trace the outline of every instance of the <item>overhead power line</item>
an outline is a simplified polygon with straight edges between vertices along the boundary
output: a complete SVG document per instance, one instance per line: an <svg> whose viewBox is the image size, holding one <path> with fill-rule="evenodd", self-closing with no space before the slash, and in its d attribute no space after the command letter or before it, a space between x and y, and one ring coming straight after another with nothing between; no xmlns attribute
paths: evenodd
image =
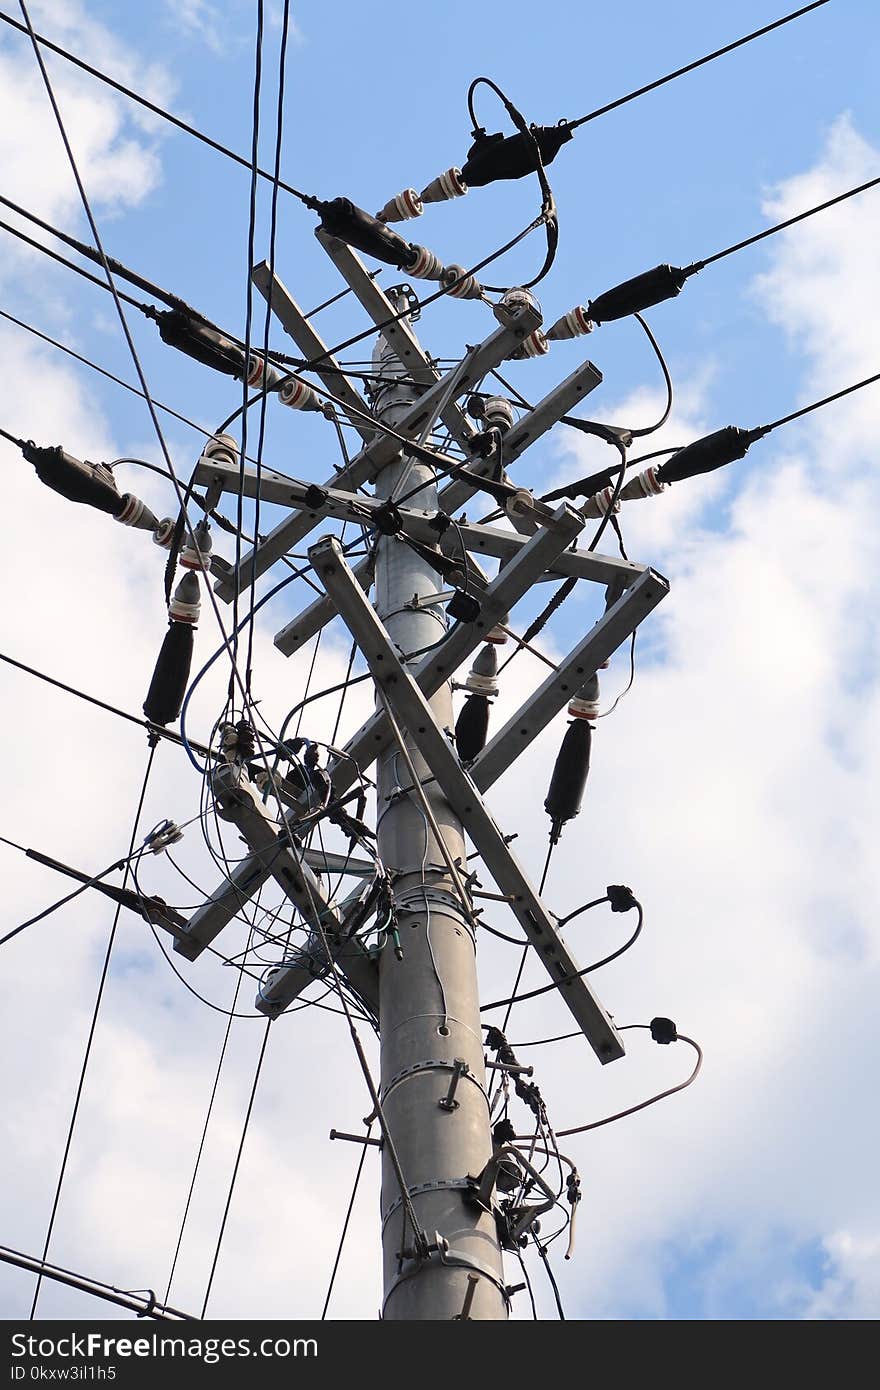
<svg viewBox="0 0 880 1390"><path fill-rule="evenodd" d="M158 1300L152 1290L141 1291L128 1291L36 1258L7 1247L0 1247L0 1262L13 1266L49 1279L134 1312L137 1316L167 1321L198 1321L195 1315L184 1312Z"/></svg>

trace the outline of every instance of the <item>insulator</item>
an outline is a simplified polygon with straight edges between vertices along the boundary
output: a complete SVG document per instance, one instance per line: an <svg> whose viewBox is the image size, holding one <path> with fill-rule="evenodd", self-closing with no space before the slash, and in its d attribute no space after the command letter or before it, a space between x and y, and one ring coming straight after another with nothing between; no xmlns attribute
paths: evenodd
<svg viewBox="0 0 880 1390"><path fill-rule="evenodd" d="M397 233L346 198L342 197L318 204L322 227L328 234L377 259L410 272L414 256L414 248Z"/></svg>
<svg viewBox="0 0 880 1390"><path fill-rule="evenodd" d="M498 657L494 645L485 645L476 657L464 685L466 689L474 693L491 697L498 695Z"/></svg>
<svg viewBox="0 0 880 1390"><path fill-rule="evenodd" d="M527 307L537 311L539 323L541 311L539 301L529 290L519 287L515 287L506 291L500 300L492 306L493 313L497 320L504 326L509 326L515 316L523 309Z"/></svg>
<svg viewBox="0 0 880 1390"><path fill-rule="evenodd" d="M124 508L124 499L120 496L112 472L105 465L82 461L66 453L60 446L40 447L29 441L21 448L25 459L32 463L40 480L54 491L74 502L92 506L115 517Z"/></svg>
<svg viewBox="0 0 880 1390"><path fill-rule="evenodd" d="M173 518L165 518L158 522L154 530L152 539L154 543L163 548L170 549L176 524Z"/></svg>
<svg viewBox="0 0 880 1390"><path fill-rule="evenodd" d="M143 709L148 720L152 723L163 727L172 722L179 716L189 679L194 644L193 627L187 622L171 621L162 644ZM192 574L185 577L198 582Z"/></svg>
<svg viewBox="0 0 880 1390"><path fill-rule="evenodd" d="M534 495L526 489L521 488L508 496L504 504L506 513L512 519L518 517L532 517L534 513Z"/></svg>
<svg viewBox="0 0 880 1390"><path fill-rule="evenodd" d="M481 400L482 412L478 418L482 420L486 428L494 428L500 430L502 434L507 434L513 427L516 418L512 403L506 397L492 396Z"/></svg>
<svg viewBox="0 0 880 1390"><path fill-rule="evenodd" d="M393 198L389 200L377 214L377 220L385 223L410 220L421 216L424 210L422 200L417 192L411 188L407 188Z"/></svg>
<svg viewBox="0 0 880 1390"><path fill-rule="evenodd" d="M172 620L172 625L181 624L196 626L200 615L200 589L198 577L193 570L188 570L183 576L175 590L168 608L169 616Z"/></svg>
<svg viewBox="0 0 880 1390"><path fill-rule="evenodd" d="M123 505L121 510L115 514L115 519L124 525L153 532L159 523L157 519L145 503L130 493L125 493L122 498Z"/></svg>
<svg viewBox="0 0 880 1390"><path fill-rule="evenodd" d="M657 468L657 479L662 483L672 483L713 471L744 456L751 445L765 432L760 429L746 430L737 427L729 426L697 440L679 451Z"/></svg>
<svg viewBox="0 0 880 1390"><path fill-rule="evenodd" d="M591 720L597 718L599 711L599 683L597 674L593 674L584 682L568 705L568 713L574 718Z"/></svg>
<svg viewBox="0 0 880 1390"><path fill-rule="evenodd" d="M508 622L508 615L505 615L503 619L489 630L485 638L486 642L499 646L507 643L508 639L508 635L504 629Z"/></svg>
<svg viewBox="0 0 880 1390"><path fill-rule="evenodd" d="M169 310L156 313L156 320L162 340L204 365L228 375L240 377L244 368L245 359L243 350L228 337L198 319L179 310Z"/></svg>
<svg viewBox="0 0 880 1390"><path fill-rule="evenodd" d="M510 360L518 360L542 356L549 352L549 342L541 329L536 329L530 334L524 338L516 350L510 354Z"/></svg>
<svg viewBox="0 0 880 1390"><path fill-rule="evenodd" d="M489 714L489 702L485 695L475 693L467 696L457 719L455 727L455 741L459 759L465 764L473 762L485 746L488 732Z"/></svg>
<svg viewBox="0 0 880 1390"><path fill-rule="evenodd" d="M440 277L441 282L451 297L462 299L477 299L482 297L485 292L484 288L474 275L466 273L464 268L455 264L445 267Z"/></svg>
<svg viewBox="0 0 880 1390"><path fill-rule="evenodd" d="M179 843L183 838L183 830L171 819L166 819L161 822L145 837L144 844L145 849L151 853L157 854L168 848L172 844Z"/></svg>
<svg viewBox="0 0 880 1390"><path fill-rule="evenodd" d="M576 718L568 726L554 766L549 789L544 807L552 822L551 839L553 843L557 842L563 824L577 816L580 810L589 770L592 729L587 719Z"/></svg>
<svg viewBox="0 0 880 1390"><path fill-rule="evenodd" d="M408 274L417 279L440 280L444 271L444 265L436 255L423 246L413 244L412 249L416 254L414 262L407 267Z"/></svg>
<svg viewBox="0 0 880 1390"><path fill-rule="evenodd" d="M208 462L212 461L221 462L235 466L238 462L238 444L234 437L226 433L213 435L204 446L200 461Z"/></svg>
<svg viewBox="0 0 880 1390"><path fill-rule="evenodd" d="M251 354L248 359L247 384L251 387L263 386L264 378L267 389L274 389L283 378L283 374L272 364L267 362L265 358L257 354Z"/></svg>
<svg viewBox="0 0 880 1390"><path fill-rule="evenodd" d="M505 137L499 133L489 135L479 130L460 173L469 187L485 186L494 181L517 179L537 170L534 146L521 132ZM547 165L552 162L562 145L571 139L573 132L565 122L551 127L531 125L530 129L539 149L542 164Z"/></svg>
<svg viewBox="0 0 880 1390"><path fill-rule="evenodd" d="M308 383L297 378L289 378L278 392L278 399L283 405L293 409L308 411L323 411L324 404L313 389Z"/></svg>
<svg viewBox="0 0 880 1390"><path fill-rule="evenodd" d="M588 334L593 330L593 324L584 306L577 305L555 322L549 329L545 330L545 336L552 341L571 339Z"/></svg>
<svg viewBox="0 0 880 1390"><path fill-rule="evenodd" d="M668 486L658 476L658 469L657 465L652 465L628 481L621 491L620 496L621 501L636 500L645 497L659 495Z"/></svg>
<svg viewBox="0 0 880 1390"><path fill-rule="evenodd" d="M691 271L664 264L656 267L616 286L591 301L587 311L594 325L619 319L640 311L678 295Z"/></svg>
<svg viewBox="0 0 880 1390"><path fill-rule="evenodd" d="M615 489L614 485L609 485L586 500L579 510L587 519L603 517L607 514L613 500ZM612 510L616 514L620 509L620 503L619 498L614 503Z"/></svg>
<svg viewBox="0 0 880 1390"><path fill-rule="evenodd" d="M449 200L462 196L467 193L467 185L463 179L461 170L453 166L445 171L432 181L419 195L422 202L426 204Z"/></svg>
<svg viewBox="0 0 880 1390"><path fill-rule="evenodd" d="M192 537L187 536L179 555L179 562L182 568L192 570L203 570L208 568L210 552L212 548L212 542L209 525L206 519L202 519L196 526Z"/></svg>

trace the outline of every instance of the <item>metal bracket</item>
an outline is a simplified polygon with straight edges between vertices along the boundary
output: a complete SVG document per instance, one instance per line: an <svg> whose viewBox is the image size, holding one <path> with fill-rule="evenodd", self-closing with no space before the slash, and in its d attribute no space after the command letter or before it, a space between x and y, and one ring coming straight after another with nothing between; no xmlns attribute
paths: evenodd
<svg viewBox="0 0 880 1390"><path fill-rule="evenodd" d="M438 1059L428 1059L414 1064L395 1073L382 1089L382 1100L384 1105L394 1089L402 1082L417 1074L435 1070L451 1071L456 1075L456 1087L459 1079L465 1079L479 1090L488 1107L489 1100L486 1090L474 1074L460 1060ZM455 1086L451 1086L450 1090L454 1096Z"/></svg>
<svg viewBox="0 0 880 1390"><path fill-rule="evenodd" d="M374 679L398 715L481 856L501 892L512 895L511 908L600 1061L607 1062L625 1055L621 1037L584 977L578 977L579 966L558 933L555 924L525 872L513 854L471 779L465 773L421 690L400 661L387 632L353 576L337 541L329 537L310 549L309 555L318 579L337 604L339 612L364 655Z"/></svg>

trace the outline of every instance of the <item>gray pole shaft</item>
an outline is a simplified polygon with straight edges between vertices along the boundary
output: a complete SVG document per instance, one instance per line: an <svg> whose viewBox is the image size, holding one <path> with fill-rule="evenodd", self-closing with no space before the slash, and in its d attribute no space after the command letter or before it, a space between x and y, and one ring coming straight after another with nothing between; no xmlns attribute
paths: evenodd
<svg viewBox="0 0 880 1390"><path fill-rule="evenodd" d="M412 1196L416 1218L430 1243L439 1235L448 1242L447 1264L434 1253L427 1260L401 1259L401 1251L413 1248L413 1235L400 1200L400 1187L386 1148L383 1155L381 1210L383 1222L384 1318L399 1320L450 1320L463 1311L471 1274L480 1274L468 1317L481 1320L506 1318L502 1259L493 1217L465 1200L460 1180L479 1174L492 1154L477 988L475 940L442 853L411 783L404 759L394 743L378 764L378 853L393 879L403 960L396 959L390 939L380 959L381 1092L385 1114L409 1191L428 1184L435 1185ZM395 537L382 537L377 550L375 591L377 611L400 650L407 656L438 641L445 629L443 606L412 607L414 596L429 597L444 586L439 574ZM386 467L376 480L376 495L387 498L425 484L409 505L435 508L437 492L429 467L405 455ZM407 745L450 857L464 866L465 850L462 826L431 779L431 772L407 738ZM382 418L392 425L413 398L409 387L392 387L376 405ZM451 688L445 684L429 702L442 728L453 726ZM449 1092L455 1059L467 1062L468 1074L458 1079L452 1109L440 1105ZM387 351L381 355L383 375L400 370L397 358Z"/></svg>

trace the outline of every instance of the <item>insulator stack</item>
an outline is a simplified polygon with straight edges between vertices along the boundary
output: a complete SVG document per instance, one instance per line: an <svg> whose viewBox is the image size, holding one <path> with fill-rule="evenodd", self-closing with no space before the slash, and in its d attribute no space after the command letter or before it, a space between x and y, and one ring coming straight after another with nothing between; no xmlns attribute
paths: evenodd
<svg viewBox="0 0 880 1390"><path fill-rule="evenodd" d="M590 519L604 517L608 512L610 507L616 514L620 509L620 499L614 500L615 487L612 483L588 499L580 508L581 514Z"/></svg>
<svg viewBox="0 0 880 1390"><path fill-rule="evenodd" d="M441 283L447 290L451 297L462 299L480 299L485 293L484 288L474 275L467 273L464 268L458 265L453 264L444 268L440 278Z"/></svg>
<svg viewBox="0 0 880 1390"><path fill-rule="evenodd" d="M278 398L282 405L293 409L307 411L324 411L324 404L309 384L299 379L291 378L285 382L278 392Z"/></svg>
<svg viewBox="0 0 880 1390"><path fill-rule="evenodd" d="M510 360L520 360L542 356L549 352L549 342L541 329L536 329L525 338L514 352L510 354Z"/></svg>
<svg viewBox="0 0 880 1390"><path fill-rule="evenodd" d="M465 688L470 692L492 697L498 695L498 657L494 645L485 645L475 659L465 683Z"/></svg>
<svg viewBox="0 0 880 1390"><path fill-rule="evenodd" d="M421 216L424 210L423 201L415 190L411 188L407 188L393 198L389 200L377 214L377 220L385 223L410 220Z"/></svg>
<svg viewBox="0 0 880 1390"><path fill-rule="evenodd" d="M545 336L552 341L572 339L590 333L594 326L584 306L577 305L555 322L549 329L545 330Z"/></svg>
<svg viewBox="0 0 880 1390"><path fill-rule="evenodd" d="M455 740L457 753L462 763L467 764L473 762L485 746L487 740L489 717L489 702L485 695L470 694L465 700L455 725Z"/></svg>
<svg viewBox="0 0 880 1390"><path fill-rule="evenodd" d="M462 196L467 193L468 187L463 178L461 170L453 166L434 179L419 195L422 203L427 204L450 200Z"/></svg>
<svg viewBox="0 0 880 1390"><path fill-rule="evenodd" d="M171 546L176 524L173 518L165 518L158 522L153 532L153 542L162 548L170 550Z"/></svg>
<svg viewBox="0 0 880 1390"><path fill-rule="evenodd" d="M210 562L209 558L212 545L209 524L204 518L196 526L192 537L188 537L180 552L179 561L182 568L192 570L207 570Z"/></svg>
<svg viewBox="0 0 880 1390"><path fill-rule="evenodd" d="M253 388L263 386L265 381L266 389L274 389L283 378L282 373L274 366L258 354L253 354L248 357L247 384Z"/></svg>
<svg viewBox="0 0 880 1390"><path fill-rule="evenodd" d="M482 409L478 417L487 429L494 428L500 430L502 434L506 434L512 429L515 422L515 415L513 405L506 397L492 396L481 400Z"/></svg>
<svg viewBox="0 0 880 1390"><path fill-rule="evenodd" d="M159 524L157 519L145 503L130 493L125 493L122 498L123 505L121 510L115 514L115 519L122 524L147 531L154 531Z"/></svg>
<svg viewBox="0 0 880 1390"><path fill-rule="evenodd" d="M637 500L641 498L659 495L668 486L658 475L658 469L657 465L652 465L631 479L623 488L620 494L621 501Z"/></svg>
<svg viewBox="0 0 880 1390"><path fill-rule="evenodd" d="M233 436L224 433L212 436L204 446L200 462L208 463L215 461L234 466L238 464L238 447L237 442Z"/></svg>
<svg viewBox="0 0 880 1390"><path fill-rule="evenodd" d="M540 304L534 295L528 290L521 287L513 287L505 292L501 299L491 307L497 320L505 327L509 326L515 316L524 308L533 308L540 316Z"/></svg>
<svg viewBox="0 0 880 1390"><path fill-rule="evenodd" d="M148 721L163 727L179 716L189 679L194 644L193 630L198 621L200 609L200 593L198 577L193 570L188 570L183 576L175 591L169 606L169 626L160 651L143 709Z"/></svg>
<svg viewBox="0 0 880 1390"><path fill-rule="evenodd" d="M563 825L579 814L589 771L592 728L586 717L576 717L568 726L554 767L549 790L544 806L551 819L551 844L557 844Z"/></svg>
<svg viewBox="0 0 880 1390"><path fill-rule="evenodd" d="M593 674L579 689L568 705L568 712L573 718L593 720L599 715L599 683L597 674Z"/></svg>
<svg viewBox="0 0 880 1390"><path fill-rule="evenodd" d="M407 273L415 279L441 280L445 268L439 258L425 247L413 243L412 250L415 254L415 259L407 268Z"/></svg>

